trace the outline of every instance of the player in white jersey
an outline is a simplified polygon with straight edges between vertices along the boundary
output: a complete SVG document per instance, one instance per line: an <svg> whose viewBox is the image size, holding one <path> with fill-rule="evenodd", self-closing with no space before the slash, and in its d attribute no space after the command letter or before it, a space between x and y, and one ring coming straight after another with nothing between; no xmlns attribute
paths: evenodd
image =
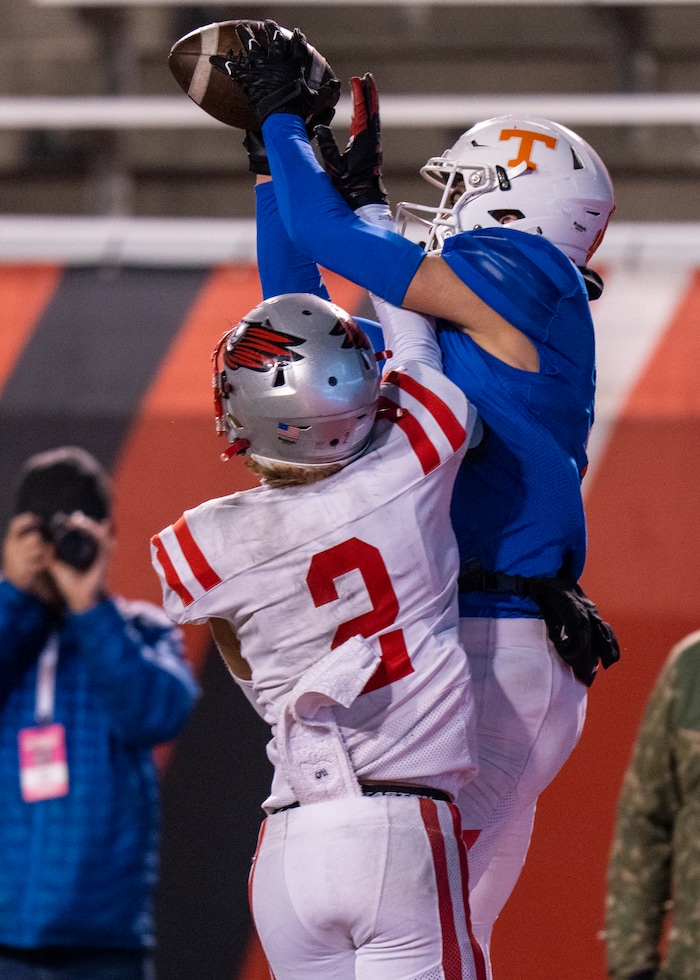
<svg viewBox="0 0 700 980"><path fill-rule="evenodd" d="M470 933L466 855L453 798L475 773L469 670L459 642L456 585L458 554L448 518L453 481L468 444L476 413L459 390L444 377L434 333L426 322L383 305L383 323L394 357L380 387L372 346L355 321L335 305L309 294L293 294L267 299L224 336L214 356L219 428L262 476L261 487L202 503L152 539L153 563L162 580L165 609L175 622L210 622L219 645L241 646L226 662L273 730L267 751L275 771L251 876L251 904L256 928L277 980L439 980L483 977L483 959ZM394 320L407 322L392 336Z"/></svg>

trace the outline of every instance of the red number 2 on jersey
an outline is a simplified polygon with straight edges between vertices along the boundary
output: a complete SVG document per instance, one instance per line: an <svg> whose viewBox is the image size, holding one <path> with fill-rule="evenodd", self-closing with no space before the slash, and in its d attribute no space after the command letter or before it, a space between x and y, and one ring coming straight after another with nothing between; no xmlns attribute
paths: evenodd
<svg viewBox="0 0 700 980"><path fill-rule="evenodd" d="M316 607L339 599L334 579L353 570L360 572L372 603L370 610L340 625L336 631L331 646L332 650L356 634L367 638L394 623L400 609L387 569L380 552L376 547L354 537L312 557L306 581ZM413 672L402 629L398 628L380 636L381 662L361 693L367 693L389 684Z"/></svg>

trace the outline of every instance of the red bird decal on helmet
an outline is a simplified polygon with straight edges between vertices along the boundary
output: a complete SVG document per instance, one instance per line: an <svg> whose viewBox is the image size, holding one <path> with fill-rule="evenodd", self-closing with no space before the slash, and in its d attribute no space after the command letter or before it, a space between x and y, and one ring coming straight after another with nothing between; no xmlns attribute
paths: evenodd
<svg viewBox="0 0 700 980"><path fill-rule="evenodd" d="M341 345L342 349L353 348L367 351L370 347L367 337L353 318L339 318L330 333L333 336L345 335Z"/></svg>
<svg viewBox="0 0 700 980"><path fill-rule="evenodd" d="M236 369L242 367L261 372L266 371L280 364L303 359L303 355L289 349L305 343L304 339L293 335L280 332L271 327L268 320L264 322L256 322L243 320L232 333L225 345L224 363L227 368Z"/></svg>

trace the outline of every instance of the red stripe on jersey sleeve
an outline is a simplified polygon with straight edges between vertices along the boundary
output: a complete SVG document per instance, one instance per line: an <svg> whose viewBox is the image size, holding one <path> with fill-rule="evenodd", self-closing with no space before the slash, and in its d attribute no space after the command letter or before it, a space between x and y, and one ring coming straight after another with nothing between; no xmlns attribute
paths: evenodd
<svg viewBox="0 0 700 980"><path fill-rule="evenodd" d="M210 589L219 584L221 580L217 573L209 564L203 553L195 541L183 515L173 524L173 530L182 550L183 554L199 584L206 590Z"/></svg>
<svg viewBox="0 0 700 980"><path fill-rule="evenodd" d="M159 535L155 535L152 539L152 543L155 548L157 558L161 565L168 586L178 595L185 607L189 605L194 601L193 597L181 581L170 559Z"/></svg>
<svg viewBox="0 0 700 980"><path fill-rule="evenodd" d="M400 427L407 437L411 447L418 458L423 470L424 474L428 474L440 464L440 457L435 447L416 417L408 412L402 412L397 403L383 395L379 399L378 412L389 412L389 417Z"/></svg>
<svg viewBox="0 0 700 980"><path fill-rule="evenodd" d="M419 383L416 379L403 372L390 371L384 380L388 383L397 386L413 397L431 413L455 451L461 447L466 438L466 431L447 404L432 391Z"/></svg>

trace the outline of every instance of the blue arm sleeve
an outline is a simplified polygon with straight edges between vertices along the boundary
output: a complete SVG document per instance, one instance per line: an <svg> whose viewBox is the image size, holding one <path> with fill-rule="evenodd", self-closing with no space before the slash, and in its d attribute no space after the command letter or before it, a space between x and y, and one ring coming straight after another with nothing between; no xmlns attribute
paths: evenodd
<svg viewBox="0 0 700 980"><path fill-rule="evenodd" d="M316 263L298 249L289 237L280 216L273 182L266 182L255 186L256 204L256 228L258 268L264 299L285 293L296 292L310 293L327 300L329 296Z"/></svg>
<svg viewBox="0 0 700 980"><path fill-rule="evenodd" d="M331 299L316 264L297 249L288 236L280 216L273 182L266 182L255 186L256 200L257 249L259 271L264 299L288 292L308 292L327 300ZM354 317L368 336L375 352L384 350L384 343L381 327L377 322L360 317Z"/></svg>
<svg viewBox="0 0 700 980"><path fill-rule="evenodd" d="M278 113L270 116L263 125L264 137L281 217L290 238L299 249L327 268L400 307L406 291L425 254L423 249L392 231L363 221L345 203L316 159L301 119L290 114Z"/></svg>

